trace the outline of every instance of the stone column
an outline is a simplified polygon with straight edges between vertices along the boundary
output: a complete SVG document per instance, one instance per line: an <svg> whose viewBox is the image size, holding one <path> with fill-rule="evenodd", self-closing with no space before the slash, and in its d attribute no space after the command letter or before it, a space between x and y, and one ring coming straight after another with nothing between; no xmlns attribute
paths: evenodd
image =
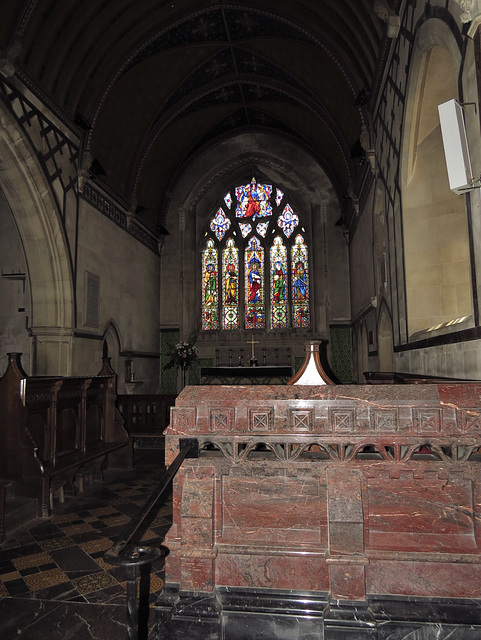
<svg viewBox="0 0 481 640"><path fill-rule="evenodd" d="M42 327L32 326L29 331L32 339L32 375L72 376L72 355L73 329L69 328L55 327Z"/></svg>

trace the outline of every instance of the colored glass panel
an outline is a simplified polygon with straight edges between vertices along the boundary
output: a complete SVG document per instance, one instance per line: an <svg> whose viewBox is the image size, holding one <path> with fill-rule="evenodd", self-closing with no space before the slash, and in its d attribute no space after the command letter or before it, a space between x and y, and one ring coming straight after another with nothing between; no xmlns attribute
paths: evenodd
<svg viewBox="0 0 481 640"><path fill-rule="evenodd" d="M280 236L276 236L270 251L270 277L271 299L271 328L285 328L289 326L287 292L287 274L288 270L287 259L287 250Z"/></svg>
<svg viewBox="0 0 481 640"><path fill-rule="evenodd" d="M276 205L279 206L283 198L284 194L279 188L276 188Z"/></svg>
<svg viewBox="0 0 481 640"><path fill-rule="evenodd" d="M245 253L245 329L265 329L265 324L264 278L264 251L258 238L255 236L249 240Z"/></svg>
<svg viewBox="0 0 481 640"><path fill-rule="evenodd" d="M267 236L266 235L269 224L269 222L265 222L257 224L256 229L257 233L263 237Z"/></svg>
<svg viewBox="0 0 481 640"><path fill-rule="evenodd" d="M253 220L257 218L264 217L272 215L272 207L269 201L272 193L272 185L258 184L254 177L250 184L238 186L235 190L236 196L238 203L236 209L236 218L249 218Z"/></svg>
<svg viewBox="0 0 481 640"><path fill-rule="evenodd" d="M232 200L230 192L228 192L224 197L224 199L225 203L229 210L231 209L232 204Z"/></svg>
<svg viewBox="0 0 481 640"><path fill-rule="evenodd" d="M248 223L239 223L239 225L243 239L244 238L252 231L252 226Z"/></svg>
<svg viewBox="0 0 481 640"><path fill-rule="evenodd" d="M289 238L298 224L299 222L299 218L293 211L289 204L287 204L278 220L278 225L283 231L285 235Z"/></svg>
<svg viewBox="0 0 481 640"><path fill-rule="evenodd" d="M295 241L291 249L292 298L292 326L296 328L303 328L308 327L310 323L309 310L309 273L308 252L307 247L302 236L300 234L296 236Z"/></svg>
<svg viewBox="0 0 481 640"><path fill-rule="evenodd" d="M230 220L226 217L224 211L220 207L215 216L212 220L210 226L211 229L215 234L218 240L222 240L227 230L230 228L231 224Z"/></svg>
<svg viewBox="0 0 481 640"><path fill-rule="evenodd" d="M233 239L229 238L222 253L222 294L223 298L222 321L222 329L235 329L239 328L239 253L237 248Z"/></svg>
<svg viewBox="0 0 481 640"><path fill-rule="evenodd" d="M202 330L219 329L218 306L218 252L212 239L208 239L206 246L202 253Z"/></svg>

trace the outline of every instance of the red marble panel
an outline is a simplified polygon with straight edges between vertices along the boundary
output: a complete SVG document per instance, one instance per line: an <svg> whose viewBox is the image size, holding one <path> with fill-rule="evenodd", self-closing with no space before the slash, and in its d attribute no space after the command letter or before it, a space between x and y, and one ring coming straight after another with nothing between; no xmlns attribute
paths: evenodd
<svg viewBox="0 0 481 640"><path fill-rule="evenodd" d="M440 479L433 477L390 478L388 483L384 478L368 478L367 483L367 511L368 545L372 548L381 548L395 550L450 551L459 552L476 549L474 522L473 490L471 481L460 477L452 477L448 479Z"/></svg>
<svg viewBox="0 0 481 640"><path fill-rule="evenodd" d="M256 542L262 544L290 544L295 543L307 545L318 544L327 544L326 527L326 506L325 489L318 478L307 477L259 476L224 477L222 488L223 503L222 508L222 541L237 544Z"/></svg>
<svg viewBox="0 0 481 640"><path fill-rule="evenodd" d="M197 548L212 548L213 544L213 536L212 521L211 519L189 518L182 518L182 544L186 546L193 546Z"/></svg>
<svg viewBox="0 0 481 640"><path fill-rule="evenodd" d="M214 563L212 558L192 557L182 557L180 561L181 567L181 586L183 590L201 591L206 592L212 591L214 584Z"/></svg>
<svg viewBox="0 0 481 640"><path fill-rule="evenodd" d="M291 554L272 556L267 551L263 554L225 554L220 547L216 563L216 584L220 585L256 588L291 589L319 591L329 591L328 569L323 556L306 554Z"/></svg>
<svg viewBox="0 0 481 640"><path fill-rule="evenodd" d="M342 563L333 563L329 565L330 583L331 599L364 600L366 596L365 581L365 567L361 565Z"/></svg>
<svg viewBox="0 0 481 640"><path fill-rule="evenodd" d="M181 511L181 516L185 517L212 518L213 501L214 477L206 478L199 477L200 473L195 475L191 473L185 476L182 492ZM212 472L210 469L210 474L212 477Z"/></svg>
<svg viewBox="0 0 481 640"><path fill-rule="evenodd" d="M481 564L439 562L425 562L385 560L371 560L370 564L366 569L366 589L369 594L412 595L431 597L475 598L481 598Z"/></svg>

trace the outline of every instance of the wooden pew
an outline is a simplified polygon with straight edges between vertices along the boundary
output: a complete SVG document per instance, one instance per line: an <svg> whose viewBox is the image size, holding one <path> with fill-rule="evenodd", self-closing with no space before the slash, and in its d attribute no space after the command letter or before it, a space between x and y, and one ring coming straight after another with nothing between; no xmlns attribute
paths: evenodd
<svg viewBox="0 0 481 640"><path fill-rule="evenodd" d="M145 444L152 440L163 440L163 434L170 421L170 408L175 405L176 394L140 394L138 395L117 395L117 406L125 421L125 426L129 434L134 441L134 448L144 448Z"/></svg>
<svg viewBox="0 0 481 640"><path fill-rule="evenodd" d="M20 354L9 354L9 365L4 375L0 380L0 459L2 467L0 474L3 480L14 482L16 495L36 498L39 516L46 517L50 515L53 492L59 489L62 500L64 484L72 486L75 479L81 487L84 474L100 476L102 463L112 466L129 466L131 459L130 438L124 427L122 418L116 407L115 386L116 378L106 359L99 375L88 377L30 377L21 369Z"/></svg>

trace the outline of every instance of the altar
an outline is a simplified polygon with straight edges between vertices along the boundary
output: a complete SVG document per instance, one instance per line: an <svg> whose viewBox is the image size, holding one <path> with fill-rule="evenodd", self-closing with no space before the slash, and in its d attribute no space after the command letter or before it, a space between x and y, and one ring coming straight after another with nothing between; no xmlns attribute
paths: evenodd
<svg viewBox="0 0 481 640"><path fill-rule="evenodd" d="M201 367L201 384L206 385L213 385L217 384L224 385L244 385L249 384L272 385L285 385L293 377L293 367L287 365L283 366L233 366Z"/></svg>

